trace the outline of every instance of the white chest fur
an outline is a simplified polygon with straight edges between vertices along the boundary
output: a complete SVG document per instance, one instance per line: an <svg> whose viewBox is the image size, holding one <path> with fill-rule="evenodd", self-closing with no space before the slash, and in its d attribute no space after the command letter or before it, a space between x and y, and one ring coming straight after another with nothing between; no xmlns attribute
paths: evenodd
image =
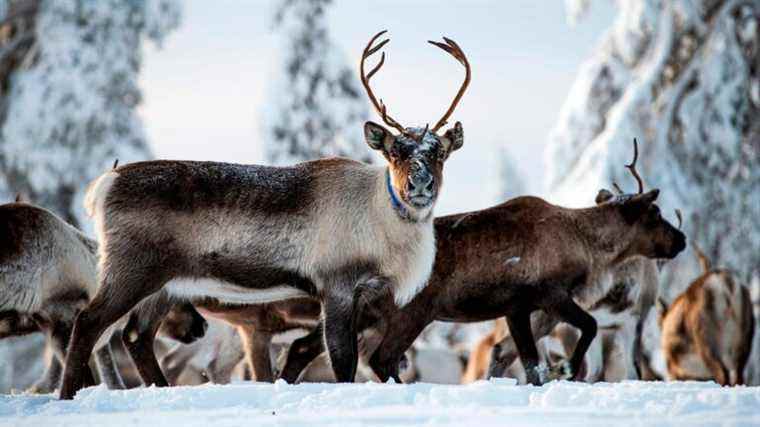
<svg viewBox="0 0 760 427"><path fill-rule="evenodd" d="M394 290L394 300L398 307L402 307L414 298L426 285L431 273L435 259L435 239L432 221L425 225L425 229L420 232L417 241L412 243L413 250L411 252L412 255L406 260L406 267L398 277L399 279Z"/></svg>

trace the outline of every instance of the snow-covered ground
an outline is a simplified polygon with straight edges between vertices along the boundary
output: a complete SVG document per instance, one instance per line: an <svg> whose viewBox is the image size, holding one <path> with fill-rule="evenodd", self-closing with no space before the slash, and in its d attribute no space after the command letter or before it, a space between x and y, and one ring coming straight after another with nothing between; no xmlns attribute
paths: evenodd
<svg viewBox="0 0 760 427"><path fill-rule="evenodd" d="M124 391L110 391L102 386L87 389L79 393L74 401L57 401L53 395L3 395L0 399L0 425L39 426L57 425L96 426L158 425L188 426L287 425L475 425L480 427L493 425L760 425L760 387L722 388L713 383L679 382L596 384L554 382L542 387L517 386L510 380L494 380L465 385L444 385L422 384L403 385L370 383L360 384L303 384L299 385L246 383L167 388L143 388Z"/></svg>

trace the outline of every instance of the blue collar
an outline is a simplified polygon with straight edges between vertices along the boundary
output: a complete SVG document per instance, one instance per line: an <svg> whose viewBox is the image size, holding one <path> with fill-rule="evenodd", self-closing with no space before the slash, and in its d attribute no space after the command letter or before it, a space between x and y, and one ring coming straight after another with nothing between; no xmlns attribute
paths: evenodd
<svg viewBox="0 0 760 427"><path fill-rule="evenodd" d="M390 173L389 169L386 169L386 185L390 198L391 204L393 208L402 219L407 220L411 220L411 217L408 211L401 202L396 195L391 182Z"/></svg>

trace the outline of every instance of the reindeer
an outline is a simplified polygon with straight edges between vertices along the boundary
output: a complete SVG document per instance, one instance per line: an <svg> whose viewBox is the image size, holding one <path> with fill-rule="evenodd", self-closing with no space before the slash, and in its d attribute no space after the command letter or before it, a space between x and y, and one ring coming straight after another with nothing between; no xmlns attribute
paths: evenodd
<svg viewBox="0 0 760 427"><path fill-rule="evenodd" d="M40 331L46 335L46 344L54 356L49 362L43 378L31 389L36 392L48 392L57 386L60 373L75 316L96 292L97 242L89 238L48 210L24 202L18 195L14 203L0 205L0 235L4 236L0 250L0 338ZM106 341L98 345L95 357L101 379L111 388L125 388L113 360L112 349ZM163 326L165 333L178 337L187 326L190 320L174 319L184 314L176 309Z"/></svg>
<svg viewBox="0 0 760 427"><path fill-rule="evenodd" d="M31 332L36 328L44 333L48 344L58 361L63 361L75 315L96 292L96 255L97 243L48 210L23 202L18 196L16 202L0 205L0 233L3 237L0 247L0 314L6 328L2 336L21 335ZM106 346L98 350L95 356L102 377L110 387L123 388L117 371L111 360L111 348ZM43 378L38 384L55 385L55 380ZM55 375L56 371L54 367L46 372L46 377ZM40 391L47 391L45 387L39 386Z"/></svg>
<svg viewBox="0 0 760 427"><path fill-rule="evenodd" d="M102 331L146 297L164 288L171 295L185 298L212 297L224 303L260 304L305 297L316 297L323 305L324 337L338 381L352 381L357 367L356 304L365 283L377 284L392 291L394 303L402 307L425 286L434 258L433 209L441 187L443 166L450 154L464 145L461 122L439 136L470 82L471 70L464 53L454 41L430 42L455 57L466 69L465 79L445 115L431 128L405 128L389 115L385 105L375 97L368 82L384 63L384 57L365 75L365 61L389 41L375 42L385 31L376 34L364 50L360 64L361 80L372 103L386 124L400 132L396 135L379 124L368 122L364 125L365 142L386 157L388 167L376 167L341 158L320 159L286 167L276 167L188 161L147 161L120 166L96 179L87 191L86 208L94 220L101 245L99 292L76 319L59 397L69 400L86 383L83 374L88 356Z"/></svg>
<svg viewBox="0 0 760 427"><path fill-rule="evenodd" d="M296 330L309 331L317 326L320 313L320 305L318 301L311 299L295 299L260 305L231 305L221 304L217 301L206 301L196 305L200 311L208 317L221 320L235 327L241 339L247 365L251 372L254 381L274 382L274 375L271 364L270 349L274 337Z"/></svg>
<svg viewBox="0 0 760 427"><path fill-rule="evenodd" d="M744 370L750 354L755 325L749 289L737 282L729 271L724 269L711 269L709 260L697 246L693 245L703 271L701 275L668 307L663 300L659 298L659 323L661 331L661 343L667 366L667 377L672 380L714 380L723 385L744 385Z"/></svg>
<svg viewBox="0 0 760 427"><path fill-rule="evenodd" d="M435 225L437 250L434 269L427 286L405 307L375 317L384 320L384 339L369 361L381 382L393 377L398 382L398 365L405 351L425 327L434 320L457 322L478 322L505 316L530 382L537 385L543 381L530 319L532 313L540 310L581 330L582 335L569 362L563 366L570 378L577 376L586 350L596 334L597 321L585 310L609 291L614 270L624 262L639 257L654 259L674 257L685 248L685 236L663 218L654 202L660 190L643 193L643 184L635 170L638 148L634 142L636 155L630 168L639 182L639 194L614 197L594 207L582 209L571 209L555 206L537 197L519 197L485 210L436 218ZM309 357L320 351L315 333L293 342L281 377L293 382ZM372 319L360 320L360 324L373 324ZM373 307L388 307L380 302L373 302Z"/></svg>
<svg viewBox="0 0 760 427"><path fill-rule="evenodd" d="M603 380L608 381L637 378L641 355L640 332L648 312L654 305L658 285L655 261L644 258L635 258L623 263L615 269L612 280L614 284L606 295L588 309L597 322L599 332L602 337L592 361L586 358L583 378L587 381ZM497 320L493 330L475 345L462 382L471 382L491 375L516 377L515 373L522 369L513 365L517 358L517 350L504 321ZM540 311L532 314L531 323L536 339L550 336L561 342L566 354L570 354L579 337L575 329L563 327L556 318ZM554 360L553 355L542 353L539 347L540 359L547 361ZM494 347L499 361L491 364ZM607 202L606 193L600 192L604 199L597 200L597 204ZM614 360L609 356L613 351L618 357ZM601 365L602 361L609 361L609 367Z"/></svg>

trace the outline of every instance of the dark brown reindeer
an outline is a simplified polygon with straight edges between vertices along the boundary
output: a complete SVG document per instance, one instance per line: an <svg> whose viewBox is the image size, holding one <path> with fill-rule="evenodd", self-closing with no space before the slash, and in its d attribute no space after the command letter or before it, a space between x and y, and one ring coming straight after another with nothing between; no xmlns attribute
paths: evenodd
<svg viewBox="0 0 760 427"><path fill-rule="evenodd" d="M625 372L624 376L628 378L642 378L640 365L642 365L641 336L644 322L656 299L659 285L657 261L638 256L616 266L612 273L612 285L607 294L587 308L605 335L618 335L623 349L622 360L616 360ZM508 368L518 359L518 352L515 343L507 331L494 347L494 357L487 357L490 367L485 371L491 376L503 376ZM546 336L558 325L560 320L540 310L531 315L531 326L536 339ZM611 191L601 190L595 200L597 205L611 201L615 196ZM624 193L617 184L612 183L618 197L623 197ZM676 209L679 230L681 229L682 217L680 211ZM633 163L627 167L635 172L636 149ZM640 184L639 191L644 190L639 176L634 174Z"/></svg>
<svg viewBox="0 0 760 427"><path fill-rule="evenodd" d="M615 381L638 378L637 363L640 351L640 325L653 305L657 294L658 281L656 261L644 258L633 258L616 267L612 277L613 284L608 293L589 308L589 312L597 322L598 334L583 362L582 377L584 381ZM480 340L471 353L462 382L469 382L485 378L489 375L508 376L523 379L524 371L517 361L517 350L503 319L498 319L494 329ZM538 349L541 361L557 361L557 354L570 355L579 338L577 330L559 322L559 320L539 310L530 317L534 337L538 340L544 338L559 343L560 351L554 346L541 345ZM493 349L499 344L500 365L491 364ZM543 331L550 331L546 336Z"/></svg>
<svg viewBox="0 0 760 427"><path fill-rule="evenodd" d="M354 379L357 357L355 302L367 283L389 289L396 304L403 306L424 287L434 260L433 208L441 186L443 165L448 156L463 145L463 129L459 122L441 136L437 132L444 126L470 82L470 67L462 50L452 40L436 44L465 66L466 78L446 114L429 130L405 128L389 116L384 104L375 98L368 82L384 63L384 58L365 76L364 62L388 42L372 45L384 32L372 37L360 61L361 78L367 93L386 124L400 132L396 136L380 125L368 121L363 128L368 146L383 153L389 167L376 167L341 158L315 160L288 167L273 167L185 161L152 161L124 165L99 177L89 188L86 205L94 220L101 245L99 293L76 319L65 367L60 397L69 400L86 383L84 373L90 352L102 331L148 296L164 288L172 295L186 298L213 297L224 303L259 304L312 296L323 304L324 338L337 379L344 382Z"/></svg>
<svg viewBox="0 0 760 427"><path fill-rule="evenodd" d="M537 385L543 381L530 319L532 313L539 310L581 329L582 335L567 366L569 377L576 377L585 352L596 334L596 320L585 310L606 294L612 285L611 274L617 266L635 257L658 258L673 258L685 248L685 236L663 218L654 202L660 190L643 193L640 183L640 194L615 197L594 207L582 209L570 209L556 206L536 197L519 197L485 210L436 218L435 225L437 250L434 269L427 286L405 307L379 316L384 336L381 343L370 359L370 364L381 381L392 377L398 381L399 363L405 352L424 328L434 320L457 322L475 322L505 317L530 382ZM317 332L293 342L281 377L291 382L297 380L299 373L321 350ZM374 319L360 319L360 326L372 325ZM379 302L373 307L384 307ZM635 161L631 168L635 173Z"/></svg>
<svg viewBox="0 0 760 427"><path fill-rule="evenodd" d="M709 260L697 246L693 246L704 272L668 307L659 299L659 320L661 331L661 345L666 361L668 378L674 380L714 380L722 385L744 385L744 371L751 351L755 325L749 289L737 282L730 271L723 269L711 269Z"/></svg>

